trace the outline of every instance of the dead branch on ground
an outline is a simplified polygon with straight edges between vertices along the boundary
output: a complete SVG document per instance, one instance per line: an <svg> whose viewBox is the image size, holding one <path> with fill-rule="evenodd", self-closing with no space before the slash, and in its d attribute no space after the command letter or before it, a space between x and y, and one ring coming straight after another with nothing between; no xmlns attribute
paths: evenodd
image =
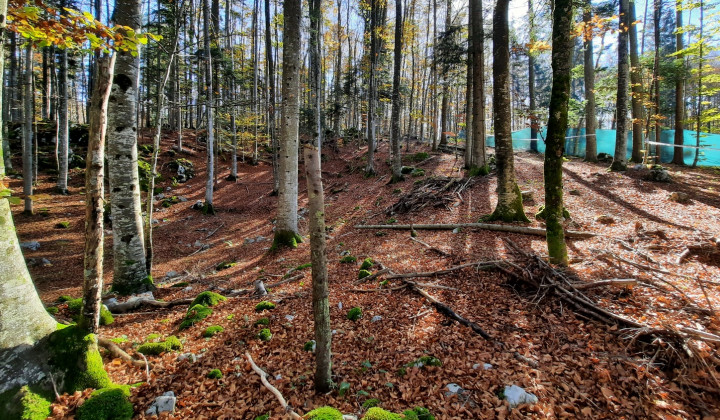
<svg viewBox="0 0 720 420"><path fill-rule="evenodd" d="M280 391L268 382L267 378L267 374L260 368L256 365L248 351L245 355L252 368L260 377L262 384L276 397L284 411L288 414L291 419L296 419L300 420L303 418L293 410L289 405L285 399Z"/></svg>
<svg viewBox="0 0 720 420"><path fill-rule="evenodd" d="M143 361L132 358L132 357L113 342L108 338L98 336L98 344L107 350L113 356L131 364L137 367L145 367L149 365L147 361Z"/></svg>
<svg viewBox="0 0 720 420"><path fill-rule="evenodd" d="M420 224L404 225L400 224L384 225L355 225L354 228L359 229L384 229L407 230L453 230L457 228L480 229L494 231L517 233L546 237L546 229L522 226L497 224L475 223L459 223L457 224ZM588 238L596 236L596 234L588 232L572 231L565 231L565 238L575 239Z"/></svg>

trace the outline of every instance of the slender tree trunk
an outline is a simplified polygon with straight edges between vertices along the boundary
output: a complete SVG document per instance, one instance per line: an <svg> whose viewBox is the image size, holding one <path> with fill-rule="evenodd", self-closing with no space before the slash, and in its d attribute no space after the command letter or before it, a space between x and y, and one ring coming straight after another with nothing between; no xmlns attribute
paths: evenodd
<svg viewBox="0 0 720 420"><path fill-rule="evenodd" d="M469 1L468 34L468 44L465 95L466 101L465 113L466 117L465 121L466 125L465 130L465 143L464 168L470 170L473 165L473 120L473 53L473 20L472 15L474 7L472 1Z"/></svg>
<svg viewBox="0 0 720 420"><path fill-rule="evenodd" d="M472 47L473 57L472 61L473 71L473 97L472 101L473 105L472 116L472 164L478 174L487 174L488 170L485 151L486 141L486 131L485 116L486 112L485 103L485 82L484 77L485 73L484 52L484 27L482 5L482 0L470 0L470 17L473 21L472 28L472 34L473 38Z"/></svg>
<svg viewBox="0 0 720 420"><path fill-rule="evenodd" d="M618 64L617 87L616 114L616 140L614 158L610 168L613 171L625 171L627 168L627 134L628 128L627 124L628 96L628 45L629 9L628 0L620 0L620 4L619 11L621 28L618 33Z"/></svg>
<svg viewBox="0 0 720 420"><path fill-rule="evenodd" d="M68 180L69 128L68 103L68 92L67 85L68 79L67 72L68 58L66 49L61 49L59 54L58 91L59 100L58 105L58 116L57 120L58 128L58 163L59 171L57 183L57 189L62 194L67 194Z"/></svg>
<svg viewBox="0 0 720 420"><path fill-rule="evenodd" d="M336 33L338 45L334 89L334 97L333 132L336 139L341 135L340 122L342 114L342 91L341 87L342 73L342 49L343 45L342 34L342 28L341 24L342 20L342 16L341 12L342 8L342 0L337 0L337 6L338 10L337 15L337 33ZM334 144L337 148L337 143Z"/></svg>
<svg viewBox="0 0 720 420"><path fill-rule="evenodd" d="M584 43L584 78L585 98L586 102L585 107L586 143L585 160L589 162L597 162L597 145L596 130L597 126L595 92L595 67L593 61L594 56L593 47L592 13L592 6L590 0L585 1L583 15L583 20L585 24Z"/></svg>
<svg viewBox="0 0 720 420"><path fill-rule="evenodd" d="M315 138L317 147L321 151L323 142L322 111L321 103L322 105L321 46L322 16L321 0L310 0L309 5L310 24L309 45L309 86L310 102L309 104L312 109L312 114L313 118L312 122L313 138Z"/></svg>
<svg viewBox="0 0 720 420"><path fill-rule="evenodd" d="M391 130L392 142L392 182L400 182L403 178L401 171L402 164L400 130L400 121L401 99L400 91L402 59L402 42L403 32L402 9L402 4L401 0L396 0L396 16L395 29L394 62L392 100Z"/></svg>
<svg viewBox="0 0 720 420"><path fill-rule="evenodd" d="M697 102L696 123L696 146L694 158L692 166L693 168L697 166L699 158L701 131L702 104L703 90L703 67L704 63L703 48L705 40L703 39L704 9L704 4L703 0L700 0L699 4L700 10L699 41L698 64Z"/></svg>
<svg viewBox="0 0 720 420"><path fill-rule="evenodd" d="M107 110L116 54L111 56L97 57L95 70L94 74L96 78L93 82L94 89L90 105L90 112L87 163L85 182L86 189L85 200L86 205L84 267L83 306L80 327L92 333L97 333L99 329L99 321L101 305L101 296L103 280L104 238L103 214L104 210L104 177L105 139L107 123Z"/></svg>
<svg viewBox="0 0 720 420"><path fill-rule="evenodd" d="M643 114L642 101L643 91L641 75L640 73L641 69L638 54L637 28L635 24L635 0L629 3L628 18L630 23L629 32L630 54L630 64L631 68L630 72L631 88L632 123L633 141L631 159L634 162L642 162L643 158L643 130L642 126Z"/></svg>
<svg viewBox="0 0 720 420"><path fill-rule="evenodd" d="M379 8L382 7L378 3L383 0L370 0L370 62L368 90L368 112L367 116L368 132L368 143L367 164L365 170L366 176L371 176L375 174L374 159L374 154L376 146L376 131L377 83L376 78L377 64L379 53L379 39L378 29L381 25L379 17L380 13Z"/></svg>
<svg viewBox="0 0 720 420"><path fill-rule="evenodd" d="M216 214L213 203L214 181L214 145L215 141L214 124L214 104L213 77L210 39L210 0L203 0L203 27L204 49L205 73L205 94L206 104L205 108L207 123L207 173L205 197L205 202L203 208L203 213L208 214Z"/></svg>
<svg viewBox="0 0 720 420"><path fill-rule="evenodd" d="M283 59L281 117L279 146L278 151L278 177L279 181L277 215L277 219L272 250L281 247L290 247L295 248L302 239L298 233L297 221L298 203L298 154L299 120L301 30L302 0L284 0Z"/></svg>
<svg viewBox="0 0 720 420"><path fill-rule="evenodd" d="M272 151L273 175L274 187L273 191L277 192L279 188L278 167L278 141L276 133L275 112L276 114L275 105L276 94L275 77L275 70L273 54L272 42L270 4L270 0L265 0L265 39L268 85L268 129L270 136L270 143Z"/></svg>
<svg viewBox="0 0 720 420"><path fill-rule="evenodd" d="M655 142L659 143L661 138L660 109L660 65L661 55L660 57L661 44L660 27L661 23L660 21L662 14L662 0L654 0L654 37L656 47L655 52L653 71L654 95L654 124ZM648 147L648 150L653 149L657 151L656 155L659 157L659 146L656 145L652 148Z"/></svg>
<svg viewBox="0 0 720 420"><path fill-rule="evenodd" d="M675 107L675 129L674 142L675 146L682 146L684 142L685 94L684 96L685 80L684 74L685 68L685 61L683 55L679 55L675 58L679 61L682 70L681 74L677 76L675 83L676 88ZM684 49L683 42L683 34L679 31L682 27L682 5L680 0L676 0L676 50L678 53ZM673 158L672 163L680 165L684 165L684 149L680 147L674 147Z"/></svg>
<svg viewBox="0 0 720 420"><path fill-rule="evenodd" d="M550 102L548 128L546 142L546 151L544 157L545 202L544 214L546 222L546 234L549 256L552 263L563 265L567 265L568 259L564 236L563 223L564 219L562 169L566 133L568 124L568 107L570 95L571 71L571 64L573 48L573 40L571 36L573 10L572 5L572 0L555 0L553 13L552 58L552 65L553 77Z"/></svg>
<svg viewBox="0 0 720 420"><path fill-rule="evenodd" d="M510 67L509 30L508 18L509 0L498 0L493 15L493 101L498 182L497 190L498 198L497 205L489 220L501 220L506 222L517 221L525 222L529 221L524 212L521 194L520 190L515 180L514 161L511 132L511 112Z"/></svg>
<svg viewBox="0 0 720 420"><path fill-rule="evenodd" d="M442 78L442 90L441 113L441 128L440 145L447 145L447 133L449 130L450 109L449 105L450 93L450 84L449 75L445 74ZM447 0L446 5L445 30L446 34L449 34L451 24L452 0Z"/></svg>
<svg viewBox="0 0 720 420"><path fill-rule="evenodd" d="M534 152L538 152L538 144L537 140L539 123L536 114L535 75L535 57L533 52L529 50L528 53L528 88L529 96L530 130L530 150ZM532 0L528 0L529 27L530 37L530 44L536 42L535 36L534 19L534 12Z"/></svg>
<svg viewBox="0 0 720 420"><path fill-rule="evenodd" d="M33 122L34 118L33 111L33 104L34 100L32 76L33 70L33 47L31 42L26 46L25 55L24 94L24 108L23 117L24 121L23 130L23 179L24 211L28 214L33 214L33 202L32 198L33 192Z"/></svg>
<svg viewBox="0 0 720 420"><path fill-rule="evenodd" d="M111 190L111 210L113 218L113 240L114 264L113 289L122 294L131 294L153 288L146 271L140 191L137 158L137 99L139 60L127 52L118 54L115 65L115 71L108 110L108 154L109 178ZM117 0L115 18L115 24L128 26L137 32L141 29L140 4L138 0Z"/></svg>

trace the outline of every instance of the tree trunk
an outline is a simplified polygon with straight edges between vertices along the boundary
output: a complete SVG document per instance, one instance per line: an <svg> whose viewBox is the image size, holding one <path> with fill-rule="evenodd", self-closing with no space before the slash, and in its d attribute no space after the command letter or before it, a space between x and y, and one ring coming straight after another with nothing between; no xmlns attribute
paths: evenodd
<svg viewBox="0 0 720 420"><path fill-rule="evenodd" d="M538 145L537 140L539 123L536 114L535 81L535 57L533 52L529 50L528 53L528 82L529 102L530 124L530 150L534 152L538 152ZM529 28L531 44L535 42L534 13L532 0L528 0Z"/></svg>
<svg viewBox="0 0 720 420"><path fill-rule="evenodd" d="M550 262L561 265L567 265L568 260L565 242L563 225L564 219L562 169L565 141L565 136L568 124L568 107L570 95L571 71L571 64L573 48L573 40L571 36L573 10L572 5L572 0L555 0L553 14L552 47L552 71L553 77L549 111L549 116L544 160L545 202L546 236Z"/></svg>
<svg viewBox="0 0 720 420"><path fill-rule="evenodd" d="M440 145L447 145L447 137L446 133L449 131L450 107L449 108L450 91L449 86L450 82L449 74L444 74L442 78L442 90L441 113L441 128ZM451 23L452 0L447 0L446 5L445 30L446 34L449 34Z"/></svg>
<svg viewBox="0 0 720 420"><path fill-rule="evenodd" d="M87 163L85 182L86 190L85 201L86 205L84 266L83 307L79 326L89 332L98 333L101 302L101 296L103 280L104 236L103 216L104 210L104 177L105 139L107 123L107 108L116 54L111 56L97 57L93 85L94 89L90 104L91 108L90 112Z"/></svg>
<svg viewBox="0 0 720 420"><path fill-rule="evenodd" d="M628 0L620 0L619 12L621 29L618 32L618 64L617 87L616 112L616 140L614 158L610 168L613 171L625 171L627 168L627 134L628 128L627 124L628 96L628 48L629 6Z"/></svg>
<svg viewBox="0 0 720 420"><path fill-rule="evenodd" d="M675 127L674 142L675 146L682 146L684 142L685 94L684 96L685 80L684 74L685 68L685 61L683 55L678 55L676 58L680 63L682 71L677 77L675 83L676 88L675 107ZM677 31L676 38L676 52L680 52L684 49L683 42L683 34L679 31L682 27L682 4L676 1L676 27ZM674 147L673 158L672 163L679 165L684 165L684 149L681 147Z"/></svg>
<svg viewBox="0 0 720 420"><path fill-rule="evenodd" d="M655 142L660 144L661 136L661 130L660 99L660 63L661 57L660 53L661 37L660 33L661 29L662 4L662 0L654 0L654 34L655 46L656 44L653 71L654 95L654 124ZM659 160L659 146L655 145L653 148L648 147L648 151L654 149Z"/></svg>
<svg viewBox="0 0 720 420"><path fill-rule="evenodd" d="M583 20L585 24L584 43L584 78L585 98L586 102L585 107L586 143L585 160L589 162L597 162L597 141L596 134L597 122L595 106L595 67L593 61L594 56L593 47L592 12L592 6L590 0L586 0L584 7Z"/></svg>
<svg viewBox="0 0 720 420"><path fill-rule="evenodd" d="M203 0L203 27L204 49L205 73L205 108L207 123L206 130L207 150L207 173L205 197L205 202L203 208L203 214L215 214L215 210L213 204L214 180L214 145L215 141L214 124L213 73L211 55L210 32L210 0Z"/></svg>
<svg viewBox="0 0 720 420"><path fill-rule="evenodd" d="M58 146L58 163L59 171L57 183L57 189L62 194L67 194L68 174L69 132L68 99L68 90L67 86L68 82L67 69L68 62L67 49L61 49L58 55L59 62L58 81L58 116L57 120L58 128L58 136L57 140Z"/></svg>
<svg viewBox="0 0 720 420"><path fill-rule="evenodd" d="M396 11L394 57L393 86L392 95L391 133L392 149L392 182L398 182L404 179L401 172L402 164L400 132L400 118L401 102L400 91L402 59L402 44L403 28L401 0L396 0Z"/></svg>
<svg viewBox="0 0 720 420"><path fill-rule="evenodd" d="M484 76L485 72L484 59L484 25L482 11L482 0L470 0L470 11L473 22L472 27L472 35L473 39L472 46L473 56L472 60L473 72L473 81L472 140L472 164L474 168L478 168L478 173L487 173L488 170L487 166L485 148L486 144L485 103L485 93Z"/></svg>
<svg viewBox="0 0 720 420"><path fill-rule="evenodd" d="M115 65L115 71L108 110L108 154L109 178L111 190L111 210L113 218L113 244L114 262L113 289L122 294L130 294L147 290L152 287L146 268L139 180L137 158L137 100L139 60L128 52L118 54ZM138 0L118 0L116 5L115 24L127 26L138 32L141 26L140 5Z"/></svg>
<svg viewBox="0 0 720 420"><path fill-rule="evenodd" d="M509 0L498 0L493 15L493 55L494 59L493 70L493 101L498 183L497 187L498 201L496 207L489 220L501 220L506 222L517 221L525 222L529 221L524 212L521 193L515 179L511 129L510 62L508 14Z"/></svg>
<svg viewBox="0 0 720 420"><path fill-rule="evenodd" d="M638 54L637 26L634 24L635 20L635 1L629 3L628 17L630 25L629 30L630 58L630 63L631 69L630 73L631 87L632 126L633 138L631 160L638 163L643 161L643 130L642 126L643 114L642 101L643 91L641 75L640 73L641 69Z"/></svg>
<svg viewBox="0 0 720 420"><path fill-rule="evenodd" d="M279 181L277 215L277 219L272 249L277 249L284 246L295 248L302 239L298 232L297 222L298 204L298 149L300 77L301 27L302 4L300 0L284 0L283 59L281 117L280 133L278 152L278 177Z"/></svg>
<svg viewBox="0 0 720 420"><path fill-rule="evenodd" d="M374 159L374 154L376 146L376 130L377 84L376 77L378 56L380 52L379 43L380 45L378 29L385 22L379 23L380 10L377 10L381 7L378 3L382 0L370 0L370 63L368 89L368 112L367 116L368 132L368 143L367 164L365 170L366 176L371 176L375 174Z"/></svg>
<svg viewBox="0 0 720 420"><path fill-rule="evenodd" d="M704 5L703 0L700 0L699 4L700 10L699 40L698 63L697 90L697 100L696 123L696 146L692 168L696 167L699 160L701 129L702 106L703 86L703 67L704 63L703 50L704 41L703 36L704 10Z"/></svg>
<svg viewBox="0 0 720 420"><path fill-rule="evenodd" d="M313 145L304 145L304 157L308 195L309 209L310 241L313 285L312 290L312 296L314 327L316 346L315 354L316 366L314 381L316 392L328 392L332 384L331 375L331 345L332 337L330 325L329 297L327 267L324 196L321 175L321 166L319 150Z"/></svg>
<svg viewBox="0 0 720 420"><path fill-rule="evenodd" d="M277 192L279 188L278 169L278 141L276 133L275 112L276 114L275 105L276 94L275 79L275 70L272 44L270 4L270 0L265 0L265 37L266 57L268 77L268 129L270 137L270 142L272 153L273 182L273 191Z"/></svg>
<svg viewBox="0 0 720 420"><path fill-rule="evenodd" d="M342 91L341 87L342 71L342 49L343 45L342 34L342 28L341 24L342 20L342 16L341 12L342 8L342 0L337 0L337 6L338 10L337 15L337 33L336 33L338 45L336 66L334 85L334 101L333 128L333 134L336 139L341 136L340 122L342 114Z"/></svg>
<svg viewBox="0 0 720 420"><path fill-rule="evenodd" d="M469 4L468 31L468 36L467 40L468 44L465 95L466 100L465 115L466 115L465 122L465 143L464 168L468 170L472 169L473 163L473 101L473 53L473 24L472 13L474 8L472 0Z"/></svg>
<svg viewBox="0 0 720 420"><path fill-rule="evenodd" d="M322 104L321 48L322 16L321 0L309 0L310 31L309 38L309 76L310 101L309 105L312 110L312 135L319 150L321 151L323 142L322 111L321 102Z"/></svg>
<svg viewBox="0 0 720 420"><path fill-rule="evenodd" d="M23 123L23 180L24 210L26 214L33 214L33 202L32 198L33 190L33 126L34 114L33 116L34 101L32 77L33 57L33 47L31 42L26 46L25 55L24 94Z"/></svg>

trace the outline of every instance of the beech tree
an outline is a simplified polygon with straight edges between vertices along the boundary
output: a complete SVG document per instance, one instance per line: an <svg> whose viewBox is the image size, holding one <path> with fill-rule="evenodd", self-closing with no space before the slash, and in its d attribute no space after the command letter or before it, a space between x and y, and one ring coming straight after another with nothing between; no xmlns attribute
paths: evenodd
<svg viewBox="0 0 720 420"><path fill-rule="evenodd" d="M583 9L583 15L584 31L583 35L584 49L584 82L585 104L586 143L585 160L589 162L597 162L597 141L596 134L597 122L596 111L595 88L595 70L593 46L593 33L592 22L593 12L590 0L586 0Z"/></svg>
<svg viewBox="0 0 720 420"><path fill-rule="evenodd" d="M482 0L470 0L470 13L472 37L471 51L472 51L473 80L472 93L472 119L471 123L472 137L472 162L471 173L474 169L478 174L486 174L489 170L487 166L485 150L486 143L485 106L485 100L484 77L485 73L484 40L484 33L482 9Z"/></svg>
<svg viewBox="0 0 720 420"><path fill-rule="evenodd" d="M628 31L629 25L628 0L619 0L619 18L620 26L618 32L618 47L617 45L618 56L617 89L616 110L616 139L614 157L610 169L613 171L625 171L627 168L627 148L628 120L627 116L628 106Z"/></svg>
<svg viewBox="0 0 720 420"><path fill-rule="evenodd" d="M403 23L402 16L402 5L401 0L396 0L395 42L394 49L394 61L393 78L392 101L391 128L392 158L392 182L400 182L403 178L401 171L402 165L402 159L400 143L400 124L401 99L400 91L402 59L402 32Z"/></svg>

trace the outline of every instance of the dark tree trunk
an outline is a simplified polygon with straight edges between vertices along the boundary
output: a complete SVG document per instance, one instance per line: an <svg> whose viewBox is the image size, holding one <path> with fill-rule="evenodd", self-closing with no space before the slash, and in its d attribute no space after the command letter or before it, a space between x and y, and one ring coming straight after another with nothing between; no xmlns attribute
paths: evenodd
<svg viewBox="0 0 720 420"><path fill-rule="evenodd" d="M402 59L402 40L403 32L402 11L401 0L396 0L396 12L395 33L393 82L392 99L391 132L392 140L392 182L400 182L403 178L401 171L402 166L400 140L400 118L401 102L400 91Z"/></svg>
<svg viewBox="0 0 720 420"><path fill-rule="evenodd" d="M584 79L585 97L586 103L585 107L586 145L585 160L589 162L597 162L597 147L596 130L597 126L595 92L595 67L593 61L594 56L593 47L593 33L591 25L592 17L592 6L589 0L584 4L583 20L585 24L584 43L585 48L584 55Z"/></svg>
<svg viewBox="0 0 720 420"><path fill-rule="evenodd" d="M676 59L681 63L681 67L683 71L676 79L675 116L675 122L674 149L672 163L680 165L684 165L684 149L681 147L684 143L684 136L685 100L684 90L685 86L684 79L685 61L683 56L679 55ZM682 26L682 5L676 2L676 29L678 29L676 36L676 51L679 52L683 50L683 34L679 31Z"/></svg>
<svg viewBox="0 0 720 420"><path fill-rule="evenodd" d="M620 18L621 28L618 33L618 64L617 87L616 112L616 140L614 158L610 168L613 171L625 171L627 168L627 144L628 122L627 114L628 108L628 47L629 5L628 0L620 0L619 12Z"/></svg>
<svg viewBox="0 0 720 420"><path fill-rule="evenodd" d="M532 51L528 51L528 82L529 102L530 124L530 150L534 152L538 152L538 146L537 139L539 126L536 114L535 81L535 57ZM529 21L530 40L531 44L536 41L535 39L534 26L534 12L532 0L528 0L528 13L530 18Z"/></svg>
<svg viewBox="0 0 720 420"><path fill-rule="evenodd" d="M485 148L486 144L485 103L485 90L484 77L485 73L484 60L484 27L482 5L482 0L470 0L470 17L473 21L472 28L472 64L473 68L472 117L472 158L472 166L478 174L488 172L487 166Z"/></svg>

